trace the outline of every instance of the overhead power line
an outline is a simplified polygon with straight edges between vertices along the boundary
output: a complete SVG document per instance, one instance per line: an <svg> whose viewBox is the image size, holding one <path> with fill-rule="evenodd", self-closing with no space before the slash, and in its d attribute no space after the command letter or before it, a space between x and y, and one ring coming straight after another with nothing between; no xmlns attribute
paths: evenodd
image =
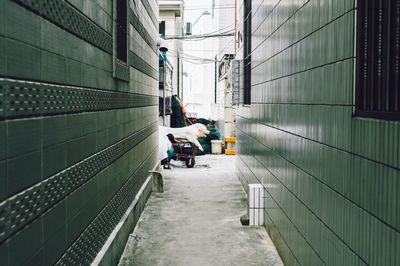
<svg viewBox="0 0 400 266"><path fill-rule="evenodd" d="M177 36L165 37L165 40L170 40L174 39L181 40L198 40L198 39L202 40L207 38L211 38L226 37L234 36L234 33L232 32L228 32L230 33L213 34L207 35L200 35L182 36Z"/></svg>

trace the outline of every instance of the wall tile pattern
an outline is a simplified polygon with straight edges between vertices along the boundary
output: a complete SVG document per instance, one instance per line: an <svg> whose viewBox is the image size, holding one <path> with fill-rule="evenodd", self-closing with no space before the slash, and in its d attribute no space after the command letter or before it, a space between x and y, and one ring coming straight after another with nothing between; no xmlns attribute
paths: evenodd
<svg viewBox="0 0 400 266"><path fill-rule="evenodd" d="M237 162L239 177L243 184L261 183L266 190L265 209L266 226L285 263L289 265L398 265L400 261L400 211L400 122L359 118L353 116L354 66L356 56L354 52L354 35L356 8L354 1L280 0L252 0L252 105L239 107L237 128L239 156ZM243 103L243 86L240 99ZM238 17L242 17L242 7ZM244 54L241 48L238 55Z"/></svg>
<svg viewBox="0 0 400 266"><path fill-rule="evenodd" d="M113 34L113 0L86 1L82 0L33 1L0 0L0 260L2 265L43 265L79 263L88 264L93 260L116 224L157 162L158 80L157 65L157 55L149 42L157 38L157 25L149 26L150 16L140 0L129 1L130 13L136 16L136 27L143 30L129 38L136 38L130 48L130 54L134 54L129 71L121 70L121 74L128 82L113 78L112 38ZM158 7L149 1L153 13L158 14ZM139 218L142 208L135 210L135 219Z"/></svg>

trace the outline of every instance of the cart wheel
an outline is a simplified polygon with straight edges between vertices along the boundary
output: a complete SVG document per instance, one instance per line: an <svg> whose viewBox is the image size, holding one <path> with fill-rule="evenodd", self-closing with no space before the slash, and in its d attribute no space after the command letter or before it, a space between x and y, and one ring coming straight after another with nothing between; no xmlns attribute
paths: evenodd
<svg viewBox="0 0 400 266"><path fill-rule="evenodd" d="M193 168L193 167L195 164L195 160L194 158L190 158L188 159L187 159L185 163L187 168Z"/></svg>

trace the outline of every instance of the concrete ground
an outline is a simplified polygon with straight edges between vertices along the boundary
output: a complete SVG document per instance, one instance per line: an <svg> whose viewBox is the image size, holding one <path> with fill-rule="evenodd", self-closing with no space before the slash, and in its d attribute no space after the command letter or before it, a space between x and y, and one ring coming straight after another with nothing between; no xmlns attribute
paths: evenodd
<svg viewBox="0 0 400 266"><path fill-rule="evenodd" d="M148 202L140 220L135 230L130 236L119 265L171 265L175 266L184 265L196 266L215 265L283 265L281 260L265 229L261 227L242 226L240 222L240 216L246 213L246 196L234 172L234 157L222 155L209 155L196 158L196 164L194 168L188 169L180 162L173 162L173 170L164 170L164 193L153 193Z"/></svg>

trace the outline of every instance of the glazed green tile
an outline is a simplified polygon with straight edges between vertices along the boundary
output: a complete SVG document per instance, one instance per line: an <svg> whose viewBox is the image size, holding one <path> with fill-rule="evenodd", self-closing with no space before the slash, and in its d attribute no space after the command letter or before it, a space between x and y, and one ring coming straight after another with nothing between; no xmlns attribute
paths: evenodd
<svg viewBox="0 0 400 266"><path fill-rule="evenodd" d="M19 155L34 151L41 149L42 145L42 121L39 119L22 119L20 120L15 120L7 121L7 157L10 158Z"/></svg>
<svg viewBox="0 0 400 266"><path fill-rule="evenodd" d="M96 112L72 114L53 114L47 113L42 117L25 117L13 118L0 123L0 130L7 139L0 140L8 148L0 150L0 175L6 179L1 181L0 201L7 197L28 189L69 166L79 163L83 160L149 124L157 119L156 111L152 117L134 113L135 120L130 119L131 113L124 110L118 112L113 110ZM7 18L16 22L5 29L6 23L0 23L0 57L0 74L28 81L38 81L107 90L128 91L138 84L151 82L149 77L131 77L132 83L115 81L112 76L112 55L106 53L61 28L48 20L40 17L32 11L13 1L4 9L5 1L0 0L0 22ZM47 210L37 220L28 221L28 225L14 233L6 243L12 243L13 260L11 265L26 264L29 259L31 264L42 265L52 265L64 255L68 257L72 254L67 249L74 250L79 236L89 236L84 231L93 220L108 203L134 170L143 160L138 154L145 154L153 146L147 143L138 150L130 153L112 164L79 188L64 198L54 207ZM61 1L73 5L77 12L86 13L91 19L102 27L111 32L112 28L111 19L113 4L111 0L87 3L81 0ZM41 237L39 244L28 228L37 222L41 222L39 233ZM15 253L24 250L29 241L16 241L16 236L29 239L33 246L26 248L28 252L17 258ZM1 16L6 11L11 10L16 17ZM81 250L81 256L88 256L88 245ZM143 177L138 177L134 192L141 185ZM58 181L63 186L72 181L67 178ZM60 184L47 183L49 191ZM4 37L6 30L14 37L8 39ZM85 109L84 102L79 108ZM54 0L54 8L59 3ZM43 89L51 85L42 85ZM95 243L100 246L105 243ZM96 97L93 101L101 100Z"/></svg>
<svg viewBox="0 0 400 266"><path fill-rule="evenodd" d="M65 202L66 216L66 221L70 221L74 219L82 210L83 206L84 207L88 200L85 196L85 191L83 187L80 187L67 197Z"/></svg>
<svg viewBox="0 0 400 266"><path fill-rule="evenodd" d="M6 32L6 36L12 39L20 41L36 47L40 47L41 25L41 19L37 15L23 7L17 4L9 1L6 5L6 19L5 24Z"/></svg>
<svg viewBox="0 0 400 266"><path fill-rule="evenodd" d="M7 151L6 142L7 144L6 139L6 122L2 121L0 121L0 156L0 161L4 160L6 157L6 149Z"/></svg>
<svg viewBox="0 0 400 266"><path fill-rule="evenodd" d="M90 218L85 210L83 210L77 214L73 219L69 220L67 220L67 244L69 244L77 238L85 229L89 224L90 222Z"/></svg>
<svg viewBox="0 0 400 266"><path fill-rule="evenodd" d="M67 117L64 115L59 115L61 116L46 117L42 119L43 133L43 148L45 148L52 145L61 143L66 141L67 139Z"/></svg>
<svg viewBox="0 0 400 266"><path fill-rule="evenodd" d="M83 1L83 6L82 10L84 14L92 20L96 22L96 24L98 24L96 19L96 15L98 11L97 12L98 7L95 1Z"/></svg>
<svg viewBox="0 0 400 266"><path fill-rule="evenodd" d="M101 27L106 31L111 34L112 34L112 19L109 14L112 14L112 11L111 13L107 13L107 7L102 7L101 8L100 3L98 3L99 5L97 9L96 18L96 20Z"/></svg>
<svg viewBox="0 0 400 266"><path fill-rule="evenodd" d="M98 151L103 149L110 145L111 143L109 135L109 129L103 129L105 130L98 131L96 134L96 150Z"/></svg>
<svg viewBox="0 0 400 266"><path fill-rule="evenodd" d="M65 245L65 240L66 218L66 203L67 202L63 201L53 207L41 217L41 218L43 222L43 232L44 242L47 242L53 238L58 235L60 238L61 243L63 238L64 239L64 243ZM64 236L61 235L64 234ZM63 232L62 234L60 233Z"/></svg>
<svg viewBox="0 0 400 266"><path fill-rule="evenodd" d="M42 248L35 254L27 260L28 261L24 263L26 264L37 265L44 265L44 249Z"/></svg>
<svg viewBox="0 0 400 266"><path fill-rule="evenodd" d="M6 39L6 65L7 75L16 78L40 80L41 76L40 74L41 64L41 50L32 46L25 44L21 42L9 39Z"/></svg>
<svg viewBox="0 0 400 266"><path fill-rule="evenodd" d="M66 136L68 140L69 140L81 137L83 136L83 130L82 132L83 122L83 115L81 114L71 114L66 117L67 119L67 125Z"/></svg>
<svg viewBox="0 0 400 266"><path fill-rule="evenodd" d="M61 84L65 83L65 58L56 54L47 52L42 50L41 57L41 79L48 82L63 83Z"/></svg>
<svg viewBox="0 0 400 266"><path fill-rule="evenodd" d="M263 184L270 188L279 206L267 211L270 216L266 230L271 230L273 222L281 233L273 239L285 262L285 243L293 252L294 261L288 264L316 265L309 252L309 245L329 265L361 265L360 257L368 264L390 264L391 255L387 248L372 248L368 243L390 243L389 236L382 228L388 228L385 224L398 228L395 217L392 213L399 201L393 200L396 186L391 172L387 166L398 167L393 163L398 161L393 148L398 146L396 133L389 134L388 122L352 118L353 76L354 59L335 62L354 56L353 36L355 11L348 12L355 4L348 1L300 1L306 5L301 8L293 3L288 4L286 10L281 3L253 35L270 37L252 38L256 43L265 42L252 53L255 61L274 55L271 59L252 69L256 85L252 87L253 99L269 104L254 104L245 108L239 105L237 125L238 153L247 162L249 170L241 168L240 180L245 183L251 178L253 172ZM261 175L258 164L255 160L261 161L274 176ZM291 222L307 240L306 244L289 229ZM261 140L271 152L259 149L257 140ZM368 227L372 218L376 220L374 228ZM332 245L340 251L340 256L335 255ZM259 13L253 13L256 22L260 20ZM300 39L311 30L315 30L310 36ZM305 206L311 210L314 216L303 210ZM255 121L264 121L268 126L262 126ZM287 191L272 186L287 186ZM294 44L283 51L284 45ZM285 211L284 216L279 210Z"/></svg>
<svg viewBox="0 0 400 266"><path fill-rule="evenodd" d="M28 225L18 234L13 235L9 240L10 260L10 265L22 265L27 263L31 261L35 258L40 260L40 254L43 243L43 237L42 224L40 219L39 219Z"/></svg>
<svg viewBox="0 0 400 266"><path fill-rule="evenodd" d="M5 35L5 30L6 22L5 24L6 16L6 10L5 5L6 1L5 0L1 0L0 3L0 35Z"/></svg>
<svg viewBox="0 0 400 266"><path fill-rule="evenodd" d="M1 261L3 265L7 266L10 265L9 258L9 241L7 241L0 245L0 261Z"/></svg>
<svg viewBox="0 0 400 266"><path fill-rule="evenodd" d="M64 227L59 230L53 233L52 235L45 239L44 245L44 265L54 265L58 260L64 253L67 247L68 247L66 241L66 227Z"/></svg>
<svg viewBox="0 0 400 266"><path fill-rule="evenodd" d="M2 202L4 198L5 199L8 194L8 184L6 166L7 166L6 161L0 161L0 202Z"/></svg>
<svg viewBox="0 0 400 266"><path fill-rule="evenodd" d="M5 75L6 73L6 41L5 37L0 35L0 75ZM0 8L1 10L1 6Z"/></svg>
<svg viewBox="0 0 400 266"><path fill-rule="evenodd" d="M81 62L69 59L65 59L66 67L65 77L66 83L75 85L76 86L82 86L83 84L84 73L83 70L83 65Z"/></svg>
<svg viewBox="0 0 400 266"><path fill-rule="evenodd" d="M85 137L82 137L69 141L65 144L67 148L67 166L70 166L76 163L85 158L86 151L85 142L86 141Z"/></svg>
<svg viewBox="0 0 400 266"><path fill-rule="evenodd" d="M41 167L42 160L41 155L41 151L38 151L26 154L7 160L7 171L8 193L10 196L25 189L41 181L42 178Z"/></svg>
<svg viewBox="0 0 400 266"><path fill-rule="evenodd" d="M67 0L67 2L71 4L73 6L80 11L84 10L83 9L83 4L84 0Z"/></svg>
<svg viewBox="0 0 400 266"><path fill-rule="evenodd" d="M65 169L67 164L66 163L67 154L66 143L56 145L47 147L43 149L43 179L45 179Z"/></svg>
<svg viewBox="0 0 400 266"><path fill-rule="evenodd" d="M86 113L84 114L86 115L82 116L83 120L83 124L82 131L84 135L95 133L97 128L97 114L93 112L94 113Z"/></svg>
<svg viewBox="0 0 400 266"><path fill-rule="evenodd" d="M86 157L90 156L94 154L96 150L96 134L94 133L92 134L87 135L83 138L85 139L84 141L85 149L84 156Z"/></svg>
<svg viewBox="0 0 400 266"><path fill-rule="evenodd" d="M41 19L41 48L49 52L50 52L63 56L65 56L65 51L68 46L69 42L66 42L65 37L66 32L56 25L45 19Z"/></svg>

